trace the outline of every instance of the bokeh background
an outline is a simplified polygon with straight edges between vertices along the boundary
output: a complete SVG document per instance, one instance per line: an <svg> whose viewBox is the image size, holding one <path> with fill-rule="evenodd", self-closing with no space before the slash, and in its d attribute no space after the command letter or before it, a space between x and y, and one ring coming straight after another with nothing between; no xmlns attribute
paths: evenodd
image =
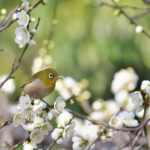
<svg viewBox="0 0 150 150"><path fill-rule="evenodd" d="M15 77L14 83L16 87L14 92L8 95L10 103L14 103L13 99L20 94L21 90L20 87L24 82L32 73L33 60L38 57L48 38L50 33L53 13L57 2L57 8L56 12L57 24L55 25L54 34L50 42L49 48L46 49L46 53L50 56L52 60L50 66L56 69L60 75L73 77L76 81L80 81L83 79L87 79L89 83L88 89L91 94L90 103L96 99L100 98L107 99L111 99L113 96L110 89L114 73L122 68L133 67L139 76L139 86L143 79L150 79L150 39L143 35L142 33L138 34L135 31L135 26L131 25L129 21L122 15L116 16L116 11L113 9L104 7L102 8L89 8L88 5L91 4L101 2L97 0L47 0L47 5L43 6L39 6L31 12L31 16L36 18L41 17L40 25L34 38L36 42L36 46L28 49L24 57L21 65L14 75ZM8 74L11 68L12 63L15 58L19 57L22 51L14 41L15 35L14 31L18 25L15 22L10 28L0 33L0 48L4 49L0 53L0 75ZM8 12L14 8L18 4L19 0L0 0L0 9L6 8ZM143 7L145 6L142 0L120 0L119 4L125 4ZM138 20L137 23L145 28L149 33L150 29L149 15ZM132 16L141 12L137 10L130 10L126 9L127 13ZM58 94L56 90L50 97L54 100ZM33 5L36 1L34 0L29 0ZM47 101L50 99L48 96Z"/></svg>
<svg viewBox="0 0 150 150"><path fill-rule="evenodd" d="M63 0L57 1L57 11L56 11L58 23L55 28L55 32L53 38L53 45L50 51L49 49L47 54L51 55L53 62L52 66L63 76L71 76L78 81L84 78L88 79L89 83L89 90L91 91L93 99L98 97L102 97L107 99L111 97L110 85L113 78L113 74L121 68L125 68L129 66L134 68L140 77L140 81L144 79L149 79L150 68L149 53L149 39L142 34L137 35L135 32L135 27L131 25L129 21L123 16L116 17L114 9L104 7L102 8L88 8L88 4L97 3L100 1L86 0ZM40 6L31 12L31 16L36 18L41 17L41 21L35 38L37 45L33 48L29 48L24 57L22 65L15 74L16 93L12 95L20 93L19 88L31 74L31 67L33 63L33 59L37 56L39 51L43 46L43 42L49 35L51 28L51 21L56 1L54 0L48 0L47 6ZM17 26L17 22L0 34L0 47L4 49L0 54L0 74L7 74L10 70L13 59L19 56L22 51L14 41L15 36L14 31ZM8 12L15 7L18 1L8 0L0 0L0 9L6 8ZM144 6L141 0L134 1L128 0L121 0L120 4L127 4L137 6ZM138 21L138 24L143 25L143 27L149 30L149 17L144 17ZM130 15L137 14L141 11L126 10ZM34 0L30 2L32 3L36 2Z"/></svg>

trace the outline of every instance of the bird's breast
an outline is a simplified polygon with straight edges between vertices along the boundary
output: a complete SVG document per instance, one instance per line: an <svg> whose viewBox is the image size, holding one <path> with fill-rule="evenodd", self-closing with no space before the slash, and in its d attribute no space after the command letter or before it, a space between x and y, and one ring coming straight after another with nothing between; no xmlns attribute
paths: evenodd
<svg viewBox="0 0 150 150"><path fill-rule="evenodd" d="M46 97L48 95L55 89L53 88L49 88L45 87L43 83L41 82L39 78L30 83L26 85L25 84L24 90L25 94L27 94L32 98L37 98L37 99Z"/></svg>

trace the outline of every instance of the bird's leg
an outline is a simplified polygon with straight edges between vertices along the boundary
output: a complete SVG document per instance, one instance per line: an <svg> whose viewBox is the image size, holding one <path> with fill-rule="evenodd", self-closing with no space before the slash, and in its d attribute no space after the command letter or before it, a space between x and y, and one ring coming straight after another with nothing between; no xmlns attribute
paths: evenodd
<svg viewBox="0 0 150 150"><path fill-rule="evenodd" d="M39 99L47 105L46 107L47 109L52 108L53 108L53 105L48 104L48 103L41 98Z"/></svg>

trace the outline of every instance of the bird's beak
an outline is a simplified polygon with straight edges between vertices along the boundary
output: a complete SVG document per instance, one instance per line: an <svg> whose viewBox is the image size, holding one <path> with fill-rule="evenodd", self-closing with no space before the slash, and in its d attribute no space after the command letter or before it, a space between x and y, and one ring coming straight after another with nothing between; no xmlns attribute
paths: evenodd
<svg viewBox="0 0 150 150"><path fill-rule="evenodd" d="M65 77L61 76L58 76L55 78L59 79L63 79Z"/></svg>

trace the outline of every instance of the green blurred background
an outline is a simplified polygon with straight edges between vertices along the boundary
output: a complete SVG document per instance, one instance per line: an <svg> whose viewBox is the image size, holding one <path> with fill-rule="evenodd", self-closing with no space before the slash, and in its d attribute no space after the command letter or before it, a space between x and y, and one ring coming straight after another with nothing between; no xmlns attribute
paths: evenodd
<svg viewBox="0 0 150 150"><path fill-rule="evenodd" d="M135 27L123 16L116 17L114 14L116 10L104 7L102 8L89 8L88 5L93 3L97 3L100 1L86 0L57 0L57 9L56 16L57 14L58 23L55 28L55 32L53 38L52 38L54 46L48 53L53 59L53 66L62 76L70 76L79 81L85 78L89 81L89 90L92 94L91 101L102 96L106 100L112 97L110 86L115 72L122 68L133 67L139 76L140 78L139 84L144 79L150 79L150 58L149 60L150 52L149 48L150 46L150 40L142 34L135 34ZM45 6L40 5L31 12L31 16L36 18L41 17L41 21L37 33L34 38L37 44L36 47L28 49L24 57L20 68L16 72L15 74L16 92L9 96L14 97L20 93L20 87L31 74L31 67L34 59L38 54L39 49L43 46L43 41L49 36L54 8L56 3L56 0L47 0L47 5ZM4 48L4 51L0 52L0 74L8 74L10 70L14 58L19 57L22 51L14 41L15 36L14 29L19 26L15 22L10 28L0 33L0 48ZM6 8L8 12L14 8L18 4L19 0L0 0L0 9ZM141 7L144 6L141 0L121 0L120 4L127 4ZM141 25L148 31L149 31L150 22L149 21L150 17L146 16L136 22ZM126 10L129 15L139 14L141 11ZM33 4L36 2L35 0L29 1Z"/></svg>

